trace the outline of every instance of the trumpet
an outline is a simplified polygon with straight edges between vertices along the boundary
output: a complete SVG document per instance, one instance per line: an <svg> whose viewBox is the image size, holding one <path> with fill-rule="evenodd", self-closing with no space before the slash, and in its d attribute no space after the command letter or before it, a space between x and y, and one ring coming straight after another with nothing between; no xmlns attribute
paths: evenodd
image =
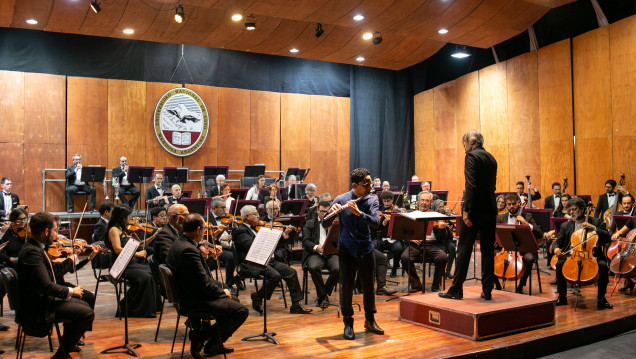
<svg viewBox="0 0 636 359"><path fill-rule="evenodd" d="M108 200L110 199L107 192L107 179L105 176L103 182L104 196L104 200Z"/></svg>
<svg viewBox="0 0 636 359"><path fill-rule="evenodd" d="M114 188L115 192L115 201L119 201L120 199L118 195L119 193L120 182L120 178L118 177L113 177L112 180L112 184Z"/></svg>

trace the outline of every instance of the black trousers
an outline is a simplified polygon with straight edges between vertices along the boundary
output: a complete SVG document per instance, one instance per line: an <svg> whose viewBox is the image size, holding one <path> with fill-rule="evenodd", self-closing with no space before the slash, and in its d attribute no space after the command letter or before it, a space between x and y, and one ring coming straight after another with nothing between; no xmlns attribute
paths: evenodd
<svg viewBox="0 0 636 359"><path fill-rule="evenodd" d="M423 249L418 246L410 245L403 251L401 258L403 268L408 268L409 280L411 288L422 290L422 284L415 268L415 262L423 262L423 251L425 258L424 262L431 262L435 264L435 269L432 288L439 288L445 271L447 260L447 255L444 248L434 245L426 244Z"/></svg>
<svg viewBox="0 0 636 359"><path fill-rule="evenodd" d="M372 251L362 257L356 257L352 256L345 250L341 248L338 253L340 269L340 305L344 321L352 317L354 313L352 305L353 289L354 291L356 274L358 274L360 279L363 293L363 304L366 320L373 320L376 312L374 288L375 256Z"/></svg>
<svg viewBox="0 0 636 359"><path fill-rule="evenodd" d="M597 261L599 270L598 283L597 282L598 288L597 296L599 300L600 299L604 298L607 290L607 286L609 282L609 268L607 259L603 256L602 258L597 258ZM567 293L567 282L563 274L563 266L565 262L568 257L560 257L556 265L556 269L557 291L559 294L559 296L565 297Z"/></svg>
<svg viewBox="0 0 636 359"><path fill-rule="evenodd" d="M220 298L220 299L204 301L200 302L197 307L190 312L190 316L193 329L192 337L197 337L196 339L213 344L220 342L218 336L220 332L221 344L228 340L232 335L245 321L249 314L248 308L237 301L227 298ZM209 327L203 324L200 319L197 320L193 318L200 317L206 314L210 314L215 317L216 322L213 326Z"/></svg>
<svg viewBox="0 0 636 359"><path fill-rule="evenodd" d="M522 262L523 260L525 270L519 281L518 285L521 287L525 286L527 282L527 280L531 275L535 259L538 257L535 253L521 253L522 257Z"/></svg>
<svg viewBox="0 0 636 359"><path fill-rule="evenodd" d="M452 267L456 257L457 248L453 240L449 240L447 244L447 254L448 256L446 269L446 273L451 273Z"/></svg>
<svg viewBox="0 0 636 359"><path fill-rule="evenodd" d="M55 356L62 354L61 349L67 356L76 345L85 332L91 330L94 317L94 312L86 302L72 297L69 301L57 301L53 304L55 312L55 319L63 322L64 330L61 342L62 344Z"/></svg>
<svg viewBox="0 0 636 359"><path fill-rule="evenodd" d="M235 266L236 268L234 257L234 253L228 249L224 249L222 253L219 255L219 259L225 267L225 282L229 287L235 284L234 278ZM210 270L216 270L218 266L216 260L210 257L206 260Z"/></svg>
<svg viewBox="0 0 636 359"><path fill-rule="evenodd" d="M273 259L265 269L259 267L251 264L243 264L243 269L248 276L255 277L261 274L264 274L266 281L265 286L261 287L258 292L259 297L262 298L270 299L276 287L282 278L286 282L291 296L292 303L299 303L303 298L303 294L298 279L296 270L283 263L274 260Z"/></svg>
<svg viewBox="0 0 636 359"><path fill-rule="evenodd" d="M135 205L139 197L140 197L141 191L133 185L120 185L118 192L118 196L122 203L129 205L133 209ZM125 194L127 191L131 196L130 201L127 200Z"/></svg>
<svg viewBox="0 0 636 359"><path fill-rule="evenodd" d="M68 185L66 188L66 194L68 209L72 211L74 208L74 196L77 192L82 191L86 192L86 193L90 194L90 211L95 210L96 200L96 191L94 187L87 185L89 184L79 185L80 186L72 185Z"/></svg>
<svg viewBox="0 0 636 359"><path fill-rule="evenodd" d="M325 257L319 254L311 254L306 261L306 265L316 288L317 298L323 298L331 294L339 278L339 264L338 255L329 255ZM330 272L326 283L323 279L321 271L324 267Z"/></svg>
<svg viewBox="0 0 636 359"><path fill-rule="evenodd" d="M400 258L403 251L402 243L397 240L392 243L379 237L374 243L375 248L381 252L385 251L389 251L391 253L393 260L392 271L390 272L394 275L396 275L398 267L399 269Z"/></svg>
<svg viewBox="0 0 636 359"><path fill-rule="evenodd" d="M448 291L452 293L463 293L463 284L466 279L474 244L478 234L480 237L480 244L482 276L482 288L484 292L489 293L492 291L495 282L494 269L494 251L496 220L496 215L490 218L486 218L473 222L470 228L462 221L460 225L460 235L453 282Z"/></svg>

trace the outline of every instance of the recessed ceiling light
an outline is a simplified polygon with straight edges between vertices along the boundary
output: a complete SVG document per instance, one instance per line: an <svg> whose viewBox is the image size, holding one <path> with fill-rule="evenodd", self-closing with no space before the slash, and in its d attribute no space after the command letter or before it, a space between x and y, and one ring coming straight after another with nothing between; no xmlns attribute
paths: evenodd
<svg viewBox="0 0 636 359"><path fill-rule="evenodd" d="M358 58L357 56L356 61L361 62L365 60L365 58L361 56L359 57Z"/></svg>
<svg viewBox="0 0 636 359"><path fill-rule="evenodd" d="M243 18L241 14L235 14L230 18L234 21L239 21L243 19L241 18Z"/></svg>
<svg viewBox="0 0 636 359"><path fill-rule="evenodd" d="M360 21L364 19L364 16L360 14L356 14L353 18L353 20L358 21Z"/></svg>
<svg viewBox="0 0 636 359"><path fill-rule="evenodd" d="M444 34L448 33L448 30L444 28L443 28L439 30L438 31L439 34Z"/></svg>
<svg viewBox="0 0 636 359"><path fill-rule="evenodd" d="M364 33L362 37L364 38L362 39L368 40L372 38L373 36L373 34L369 32L365 33Z"/></svg>
<svg viewBox="0 0 636 359"><path fill-rule="evenodd" d="M289 52L293 53L297 53L300 51L296 48L293 48L289 50L291 51Z"/></svg>
<svg viewBox="0 0 636 359"><path fill-rule="evenodd" d="M38 21L34 19L29 19L25 21L28 22L26 23L33 25L38 24Z"/></svg>
<svg viewBox="0 0 636 359"><path fill-rule="evenodd" d="M129 28L125 29L123 31L124 34L133 34L134 32L134 30Z"/></svg>

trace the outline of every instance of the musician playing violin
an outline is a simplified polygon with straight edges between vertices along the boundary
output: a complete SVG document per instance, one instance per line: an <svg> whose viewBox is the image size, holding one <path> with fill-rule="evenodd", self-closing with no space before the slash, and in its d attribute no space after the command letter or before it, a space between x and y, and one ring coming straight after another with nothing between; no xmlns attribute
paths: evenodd
<svg viewBox="0 0 636 359"><path fill-rule="evenodd" d="M292 237L292 232L294 232L295 227L288 225L284 230L283 235L281 239L278 244L274 253L276 260L287 263L287 259L288 255L291 255L291 251L287 249L287 242L290 237ZM259 218L261 219L259 220L269 223L273 222L279 215L280 209L280 204L276 201L270 201L266 203L266 214Z"/></svg>
<svg viewBox="0 0 636 359"><path fill-rule="evenodd" d="M612 241L616 241L620 239L625 237L628 233L636 227L636 217L631 217L627 222L622 228L614 233L611 238ZM634 278L626 278L625 285L620 288L619 291L622 292L635 288ZM626 195L623 199L623 203L625 203L625 197L631 197L631 195Z"/></svg>
<svg viewBox="0 0 636 359"><path fill-rule="evenodd" d="M26 211L21 208L15 208L10 212L8 221L3 223L0 232L0 244L6 243L6 245L0 252L0 261L6 266L13 267L18 258L19 253L27 238L26 232L28 219Z"/></svg>
<svg viewBox="0 0 636 359"><path fill-rule="evenodd" d="M440 286L445 270L448 258L446 251L448 241L452 240L453 237L447 222L443 221L437 221L437 225L433 229L430 237L424 238L410 242L403 251L401 258L403 268L409 267L408 273L411 286L410 292L421 292L423 288L419 277L415 269L415 262L422 262L422 257L424 254L426 261L435 263L435 271L431 291L436 292L440 291ZM420 192L418 195L418 209L422 212L430 212L433 195L429 192Z"/></svg>
<svg viewBox="0 0 636 359"><path fill-rule="evenodd" d="M235 281L234 273L236 267L235 265L232 237L227 228L221 223L221 218L226 217L226 201L222 198L215 198L212 202L212 210L209 217L210 224L214 226L219 226L220 232L215 238L214 243L219 245L223 248L223 252L218 257L225 267L225 282L232 293L233 289L233 285L238 282L242 287L242 283ZM211 269L216 269L217 265L216 261L207 261ZM243 286L241 290L245 289Z"/></svg>
<svg viewBox="0 0 636 359"><path fill-rule="evenodd" d="M182 226L185 215L189 213L188 209L185 205L179 204L174 204L169 207L167 213L167 219L168 223L159 231L152 245L153 249L153 256L158 264L164 264L166 256L168 253L172 244L179 236L182 230Z"/></svg>
<svg viewBox="0 0 636 359"><path fill-rule="evenodd" d="M391 212L401 212L402 210L393 203L394 199L394 193L389 190L383 190L380 196L380 210L382 214L380 220L380 226L376 233L376 237L374 243L375 248L381 251L390 251L393 258L393 264L390 275L391 277L395 277L397 275L397 271L403 250L402 243L397 240L392 240L388 235L389 223L390 225ZM386 290L392 294L396 293L393 289L379 287L377 292L383 292Z"/></svg>
<svg viewBox="0 0 636 359"><path fill-rule="evenodd" d="M634 200L631 194L627 194L622 197L621 204L624 210L620 211L616 211L615 215L624 216L634 216L634 207L633 209ZM612 221L610 227L610 233L615 233L617 229L617 225L614 219L612 217Z"/></svg>
<svg viewBox="0 0 636 359"><path fill-rule="evenodd" d="M590 231L595 231L598 235L598 241L597 245L602 245L610 242L610 234L605 228L605 222L596 218L589 218L589 223L585 221L585 214L586 204L584 200L575 196L569 201L568 206L572 219L561 226L554 248L554 255L560 257L556 265L557 290L559 294L556 304L558 306L567 305L567 283L562 270L567 257L566 253L571 247L570 238L575 231L582 228L586 228ZM609 263L603 251L600 248L595 251L595 256L597 260L599 272L598 280L597 309L610 309L614 307L606 301L605 296L609 279Z"/></svg>
<svg viewBox="0 0 636 359"><path fill-rule="evenodd" d="M528 225L537 240L543 237L543 233L541 229L534 220L530 213L522 213L521 203L518 194L510 193L505 196L507 209L508 213L499 215L496 221L497 224L515 224ZM522 251L523 262L525 269L523 276L519 280L516 290L517 293L523 293L523 288L526 284L528 278L532 272L534 262L537 258L536 253L523 253ZM497 282L495 287L499 287Z"/></svg>

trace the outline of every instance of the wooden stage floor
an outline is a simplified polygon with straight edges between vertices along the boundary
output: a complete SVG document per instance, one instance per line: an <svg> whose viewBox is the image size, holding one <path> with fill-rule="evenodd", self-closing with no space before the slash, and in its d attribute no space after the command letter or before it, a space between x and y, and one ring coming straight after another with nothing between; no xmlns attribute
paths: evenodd
<svg viewBox="0 0 636 359"><path fill-rule="evenodd" d="M248 289L240 294L240 301L250 308L250 315L246 322L226 344L236 350L230 357L275 358L391 358L492 357L534 357L589 343L634 328L636 321L636 299L634 295L616 292L607 298L615 309L600 311L596 310L596 286L584 288L575 312L573 294L569 295L570 305L556 308L556 325L484 341L475 341L439 332L398 320L398 301L385 302L386 296L376 296L377 321L387 334L382 336L363 333L364 313L356 310L354 327L357 339L350 341L342 339L343 321L337 317L337 308L331 307L323 311L312 306L315 296L310 279L309 305L315 312L309 315L291 315L283 306L283 301L276 292L268 304L268 330L276 332L280 345L260 341L242 342L240 338L262 332L264 319L251 309L249 296L254 284L247 282ZM124 322L115 318L115 297L113 285L101 282L96 305L96 318L93 331L87 333L85 346L80 354L74 353L73 358L132 358L124 354L98 354L105 348L123 344ZM143 344L138 350L143 358L178 358L184 331L183 319L180 325L174 354L169 354L176 317L174 307L166 306L157 343L153 340L158 319L131 318L129 322L130 342ZM13 357L17 326L14 322L14 316L5 298L3 323L11 327L8 332L0 332L0 346L7 352L1 357L8 358ZM28 337L23 358L50 358L47 339ZM79 272L80 285L92 291L95 287L95 280L89 265ZM550 275L542 274L543 297L556 299L556 287L549 284L555 273L549 270ZM404 291L406 287L406 277L398 276L399 285L388 284L396 289ZM533 275L533 292L537 292L536 271ZM476 280L467 281L466 286L481 285ZM354 295L354 301L362 304L362 295ZM338 303L338 294L331 296L331 303ZM302 278L300 266L296 263L294 267ZM614 285L614 280L610 278L609 293ZM185 358L190 356L187 342ZM432 282L427 278L427 286Z"/></svg>

